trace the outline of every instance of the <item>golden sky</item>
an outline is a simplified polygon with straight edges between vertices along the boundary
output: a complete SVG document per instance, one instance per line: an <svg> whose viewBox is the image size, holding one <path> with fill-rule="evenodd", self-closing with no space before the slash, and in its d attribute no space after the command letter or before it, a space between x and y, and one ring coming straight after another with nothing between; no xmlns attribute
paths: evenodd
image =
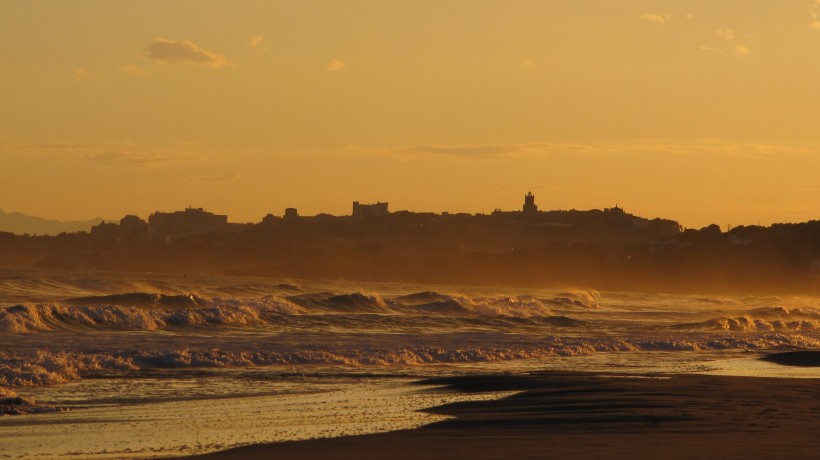
<svg viewBox="0 0 820 460"><path fill-rule="evenodd" d="M592 209L618 205L639 216L673 218L690 227L805 221L820 218L820 0L611 0L527 0L125 1L3 0L0 13L0 209L62 219L111 218L194 206L229 215L232 221L255 221L293 206L306 215L322 212L349 214L352 201L390 201L391 210L489 212L496 208L518 209L531 188L541 209Z"/></svg>

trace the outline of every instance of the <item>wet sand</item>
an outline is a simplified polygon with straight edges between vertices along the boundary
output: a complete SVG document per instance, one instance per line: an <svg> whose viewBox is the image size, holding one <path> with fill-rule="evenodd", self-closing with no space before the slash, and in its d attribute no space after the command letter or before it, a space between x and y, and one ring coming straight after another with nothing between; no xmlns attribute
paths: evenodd
<svg viewBox="0 0 820 460"><path fill-rule="evenodd" d="M429 380L420 383L445 385L456 391L471 392L516 390L522 392L502 400L459 403L433 408L430 412L449 415L455 418L416 429L371 435L249 446L197 457L205 459L244 459L267 458L298 459L369 459L626 458L816 458L820 453L820 386L817 379L796 379L700 375L648 376L552 372L540 374L457 377ZM769 359L817 365L817 352Z"/></svg>

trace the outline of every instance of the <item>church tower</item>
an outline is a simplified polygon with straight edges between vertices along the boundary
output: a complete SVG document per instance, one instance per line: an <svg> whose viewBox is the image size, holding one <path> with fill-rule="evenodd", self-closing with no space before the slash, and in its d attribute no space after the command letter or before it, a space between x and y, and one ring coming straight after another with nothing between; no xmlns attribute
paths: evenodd
<svg viewBox="0 0 820 460"><path fill-rule="evenodd" d="M535 201L535 197L530 190L525 196L525 199L523 207L523 214L534 214L538 212L537 204L536 206Z"/></svg>

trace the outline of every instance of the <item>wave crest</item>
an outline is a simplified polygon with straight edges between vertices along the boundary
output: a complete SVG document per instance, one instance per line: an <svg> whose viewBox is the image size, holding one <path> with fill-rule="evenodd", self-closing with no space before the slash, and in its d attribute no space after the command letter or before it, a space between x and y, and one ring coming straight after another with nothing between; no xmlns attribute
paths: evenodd
<svg viewBox="0 0 820 460"><path fill-rule="evenodd" d="M138 292L132 292L130 293L68 298L64 302L70 305L93 306L106 306L110 305L125 306L167 308L194 308L207 303L207 300L193 294L169 294Z"/></svg>
<svg viewBox="0 0 820 460"><path fill-rule="evenodd" d="M52 412L66 410L53 405L39 404L32 398L26 398L19 396L13 391L0 387L0 416L9 415L20 415L36 413Z"/></svg>
<svg viewBox="0 0 820 460"><path fill-rule="evenodd" d="M252 366L316 364L323 365L356 365L371 366L408 365L412 366L445 363L468 363L587 355L604 352L684 351L727 350L755 350L779 348L815 348L820 346L820 340L814 337L791 333L777 334L736 335L716 334L680 336L560 337L555 336L537 340L511 343L489 341L485 343L466 345L459 339L448 343L365 347L324 345L263 347L254 351L227 350L218 348L142 351L138 350L105 352L51 351L42 350L32 353L0 354L0 386L13 387L61 383L79 379L81 375L95 371L116 370L247 367Z"/></svg>
<svg viewBox="0 0 820 460"><path fill-rule="evenodd" d="M261 326L265 324L264 316L271 314L295 314L301 312L301 308L284 299L271 297L249 302L234 301L216 298L206 303L213 306L202 308L180 309L147 309L130 306L104 305L76 306L56 304L34 305L19 305L0 310L0 331L10 333L24 333L50 331L63 329L74 330L88 328L100 329L143 330L157 330L169 327L193 327L207 325L238 326Z"/></svg>
<svg viewBox="0 0 820 460"><path fill-rule="evenodd" d="M790 332L807 332L820 331L820 312L814 309L790 309L778 306L752 309L742 312L737 316L724 316L713 318L699 323L678 325L677 328L686 329L718 331L747 332L773 332L777 331Z"/></svg>
<svg viewBox="0 0 820 460"><path fill-rule="evenodd" d="M569 292L561 293L547 301L550 303L558 306L573 307L580 307L594 309L598 308L599 304L598 303L601 296L597 291L571 291Z"/></svg>

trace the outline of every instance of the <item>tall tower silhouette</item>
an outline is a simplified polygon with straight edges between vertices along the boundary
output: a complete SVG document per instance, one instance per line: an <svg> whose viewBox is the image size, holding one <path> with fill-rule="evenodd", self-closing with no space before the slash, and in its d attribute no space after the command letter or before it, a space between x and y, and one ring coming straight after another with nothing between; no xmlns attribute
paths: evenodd
<svg viewBox="0 0 820 460"><path fill-rule="evenodd" d="M535 201L535 197L530 190L524 197L523 213L528 214L534 214L538 212L537 204L536 206Z"/></svg>

